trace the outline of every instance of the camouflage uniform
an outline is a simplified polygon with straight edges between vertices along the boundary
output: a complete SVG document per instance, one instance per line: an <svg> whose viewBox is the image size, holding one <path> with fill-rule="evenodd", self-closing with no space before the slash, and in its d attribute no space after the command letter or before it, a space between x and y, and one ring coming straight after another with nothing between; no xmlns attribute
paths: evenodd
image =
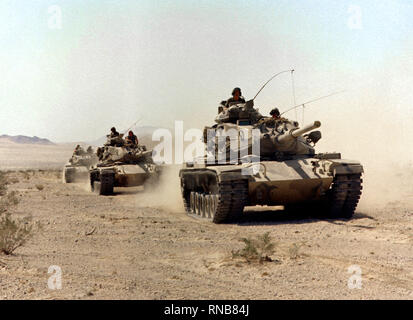
<svg viewBox="0 0 413 320"><path fill-rule="evenodd" d="M79 145L75 148L74 153L74 155L81 155L85 154L85 153L84 149L80 146Z"/></svg>
<svg viewBox="0 0 413 320"><path fill-rule="evenodd" d="M246 102L244 98L242 97L241 97L237 100L236 100L232 97L228 99L225 104L225 108L226 106L227 108L234 104L240 103L244 103Z"/></svg>
<svg viewBox="0 0 413 320"><path fill-rule="evenodd" d="M133 134L132 136L128 135L125 139L126 144L130 146L137 146L138 144L138 140L137 136Z"/></svg>

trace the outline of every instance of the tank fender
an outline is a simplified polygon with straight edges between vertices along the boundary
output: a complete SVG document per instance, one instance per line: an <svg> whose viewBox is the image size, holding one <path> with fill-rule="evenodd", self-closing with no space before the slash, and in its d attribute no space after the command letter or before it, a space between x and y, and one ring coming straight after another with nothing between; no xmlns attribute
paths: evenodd
<svg viewBox="0 0 413 320"><path fill-rule="evenodd" d="M340 159L335 159L333 160L320 160L321 167L323 168L325 172L328 172L335 176L335 175L340 174L360 174L364 172L363 166L358 162L356 161Z"/></svg>
<svg viewBox="0 0 413 320"><path fill-rule="evenodd" d="M222 172L222 173L218 175L219 182L230 181L248 180L249 179L249 175L243 175L241 170L236 170L238 171Z"/></svg>

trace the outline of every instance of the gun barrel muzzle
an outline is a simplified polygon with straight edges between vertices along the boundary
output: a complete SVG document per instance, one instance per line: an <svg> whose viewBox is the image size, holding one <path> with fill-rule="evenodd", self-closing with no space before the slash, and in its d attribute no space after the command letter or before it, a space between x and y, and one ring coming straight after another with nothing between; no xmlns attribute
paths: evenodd
<svg viewBox="0 0 413 320"><path fill-rule="evenodd" d="M294 130L291 134L293 137L297 137L302 135L310 131L320 127L321 126L321 122L319 121L314 121L314 123L306 126L305 127Z"/></svg>
<svg viewBox="0 0 413 320"><path fill-rule="evenodd" d="M290 132L279 136L277 140L278 140L278 142L282 143L293 140L293 139L298 137L321 126L321 122L319 121L314 121L314 123L306 126L305 127L291 130Z"/></svg>

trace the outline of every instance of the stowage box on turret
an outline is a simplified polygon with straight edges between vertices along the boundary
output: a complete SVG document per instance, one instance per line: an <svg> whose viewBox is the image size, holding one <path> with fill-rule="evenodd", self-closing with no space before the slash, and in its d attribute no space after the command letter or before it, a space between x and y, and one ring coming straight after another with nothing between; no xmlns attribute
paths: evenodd
<svg viewBox="0 0 413 320"><path fill-rule="evenodd" d="M211 219L215 223L223 223L237 221L241 216L245 206L268 205L275 206L282 205L287 209L314 210L328 217L351 218L360 199L363 168L358 161L343 160L339 153L316 154L314 146L321 137L320 131L313 131L321 126L319 120L301 129L297 122L282 118L263 117L253 106L253 100L246 103L235 105L221 111L215 120L218 124L204 129L204 141L207 146L207 156L200 162L186 163L180 171L181 189L185 208L188 213Z"/></svg>
<svg viewBox="0 0 413 320"><path fill-rule="evenodd" d="M101 195L108 195L113 194L114 187L127 187L142 186L150 179L156 180L160 173L160 167L153 162L152 155L152 150L147 151L145 146L139 145L127 145L121 136L114 138L108 137L108 142L102 147L98 149L97 153L99 157L99 163L90 169L90 179L91 189Z"/></svg>

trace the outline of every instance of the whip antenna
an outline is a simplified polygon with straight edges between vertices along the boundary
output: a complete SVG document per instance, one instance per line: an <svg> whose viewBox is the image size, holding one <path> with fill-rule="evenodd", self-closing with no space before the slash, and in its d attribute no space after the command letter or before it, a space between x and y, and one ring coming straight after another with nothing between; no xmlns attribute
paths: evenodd
<svg viewBox="0 0 413 320"><path fill-rule="evenodd" d="M256 100L255 99L258 95L264 88L269 82L279 75L283 73L290 72L294 72L294 69L290 70L285 70L278 73L272 76L260 89L257 93L252 100Z"/></svg>
<svg viewBox="0 0 413 320"><path fill-rule="evenodd" d="M296 105L288 109L280 114L280 115L284 114L301 106L306 107L304 106L310 103L314 103L312 102L318 101L331 96L336 95L340 93L344 92L344 90L342 91L340 91L332 93L328 95L323 96L309 101Z"/></svg>
<svg viewBox="0 0 413 320"><path fill-rule="evenodd" d="M294 70L291 71L291 75L292 91L293 101L293 105L296 105L296 101L295 88L294 76L293 75ZM295 119L298 120L297 115L297 111L295 111Z"/></svg>
<svg viewBox="0 0 413 320"><path fill-rule="evenodd" d="M137 121L132 124L129 128L124 131L124 134L126 134L126 132L133 128L136 124L142 120L142 117L140 117Z"/></svg>

